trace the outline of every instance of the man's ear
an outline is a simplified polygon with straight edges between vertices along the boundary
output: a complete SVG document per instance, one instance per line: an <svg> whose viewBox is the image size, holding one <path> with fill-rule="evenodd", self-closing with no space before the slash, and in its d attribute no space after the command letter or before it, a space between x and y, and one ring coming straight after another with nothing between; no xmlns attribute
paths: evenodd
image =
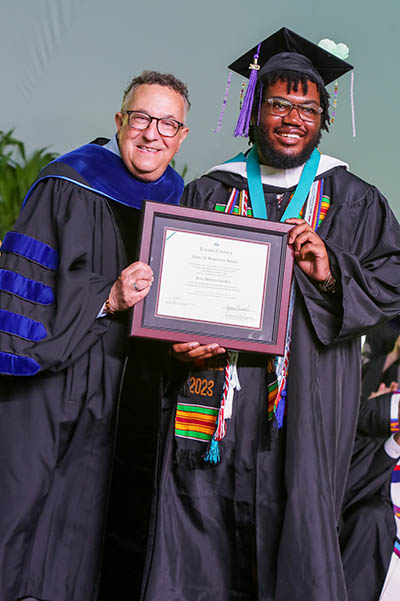
<svg viewBox="0 0 400 601"><path fill-rule="evenodd" d="M185 139L190 131L188 127L183 127L185 128L181 128L180 133L179 131L180 138L178 147L176 153L179 150L182 143Z"/></svg>
<svg viewBox="0 0 400 601"><path fill-rule="evenodd" d="M115 115L115 121L117 129L118 134L123 124L123 120L124 116L121 112L117 112Z"/></svg>

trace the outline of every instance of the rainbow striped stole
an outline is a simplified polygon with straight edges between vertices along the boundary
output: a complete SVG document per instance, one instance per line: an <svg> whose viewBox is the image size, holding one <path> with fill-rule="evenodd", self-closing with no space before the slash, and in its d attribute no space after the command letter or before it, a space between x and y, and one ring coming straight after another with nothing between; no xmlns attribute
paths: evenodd
<svg viewBox="0 0 400 601"><path fill-rule="evenodd" d="M326 216L330 205L330 198L323 195L324 183L324 179L314 181L311 187L308 197L300 213L300 217L304 218L312 227L316 231ZM239 190L236 188L232 188L227 204L217 203L214 210L220 212L242 215L249 217L254 217L249 199L249 195L247 190ZM279 386L278 378L271 375L275 374L274 359L268 361L267 368L269 375L268 389L267 393L268 415L268 420L272 420L276 416L282 390L285 385L286 377L282 379ZM287 371L289 357L286 357L285 366L285 370ZM290 202L295 192L292 192L289 202Z"/></svg>
<svg viewBox="0 0 400 601"><path fill-rule="evenodd" d="M312 188L311 187L310 193L305 205L300 212L300 217L305 219L310 225L314 231L316 231L325 217L330 205L330 201L329 197L323 195L324 180L318 180ZM313 195L314 195L318 198L318 202L314 202Z"/></svg>
<svg viewBox="0 0 400 601"><path fill-rule="evenodd" d="M394 548L394 552L400 559L400 539L396 537Z"/></svg>
<svg viewBox="0 0 400 601"><path fill-rule="evenodd" d="M393 470L392 475L392 483L400 483L400 465L396 465Z"/></svg>
<svg viewBox="0 0 400 601"><path fill-rule="evenodd" d="M228 201L226 204L221 203L217 203L215 206L214 211L237 215L242 215L250 217L253 217L253 213L251 205L248 204L249 195L247 190L240 190L233 188Z"/></svg>
<svg viewBox="0 0 400 601"><path fill-rule="evenodd" d="M209 442L214 434L219 410L210 406L189 404L185 403L178 403L177 406L175 420L175 436L195 440Z"/></svg>
<svg viewBox="0 0 400 601"><path fill-rule="evenodd" d="M268 385L268 391L267 395L268 403L268 420L274 420L280 429L286 410L285 403L278 412L281 401L281 397L286 396L285 389L289 364L290 348L290 336L288 331L287 336L285 355L283 358L279 358L277 366L278 369L277 380ZM316 231L324 219L330 206L330 201L329 197L323 195L324 180L319 180L313 182L305 204L300 213L300 217L306 220L311 226ZM294 289L292 286L291 295L294 299ZM291 307L294 301L291 297ZM289 325L291 319L290 314L288 323ZM293 197L293 193L290 199Z"/></svg>
<svg viewBox="0 0 400 601"><path fill-rule="evenodd" d="M278 380L276 376L275 369L275 362L274 358L270 358L267 364L267 370L269 374L273 374L273 380L268 383L267 392L267 397L268 409L267 407L268 415L268 420L272 420L275 414L276 406L275 407L278 391Z"/></svg>
<svg viewBox="0 0 400 601"><path fill-rule="evenodd" d="M400 459L392 471L390 492L396 524L397 533L397 537L395 541L393 552L400 559L400 538L399 540L400 532ZM392 433L399 431L399 412L400 392L392 393L390 411L390 429Z"/></svg>
<svg viewBox="0 0 400 601"><path fill-rule="evenodd" d="M208 394L210 405L203 404L209 400L197 398L202 404L187 402L178 400L175 417L176 456L178 463L187 463L191 466L196 465L197 450L190 441L195 441L208 444L209 449L204 460L216 463L221 459L211 456L211 447L224 437L226 429L225 422L231 416L224 413L224 399L227 394L227 375L232 367L228 352L224 370L221 368L221 373L212 389L213 393ZM324 218L330 205L329 198L323 196L323 179L313 183L308 197L302 211L314 228L318 227ZM282 410L279 404L279 387L282 383L276 374L275 357L266 356L267 378L268 412L268 420L276 418L278 406ZM253 217L248 191L232 188L227 204L217 203L214 211ZM197 379L201 379L208 382L210 377L205 373L195 373ZM220 387L223 374L223 383L218 406L213 406L218 403L217 391ZM207 361L201 369L208 371ZM184 397L193 396L192 391ZM203 461L205 456L200 455Z"/></svg>
<svg viewBox="0 0 400 601"><path fill-rule="evenodd" d="M253 213L251 205L248 204L248 190L240 190L233 188L227 204L217 203L214 210L217 212L221 212L238 215L244 215L249 217L253 217ZM323 180L318 180L317 185L316 193L320 200L319 202L315 204L310 223L311 227L315 230L319 227L326 215L330 205L330 201L329 197L323 195ZM303 218L304 212L304 206L300 213L300 217ZM294 193L291 194L290 201L294 194Z"/></svg>

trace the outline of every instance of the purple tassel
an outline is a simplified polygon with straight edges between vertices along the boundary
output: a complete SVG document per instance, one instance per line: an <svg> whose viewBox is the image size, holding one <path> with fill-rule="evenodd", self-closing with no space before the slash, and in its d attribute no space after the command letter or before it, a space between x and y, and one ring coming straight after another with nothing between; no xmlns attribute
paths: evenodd
<svg viewBox="0 0 400 601"><path fill-rule="evenodd" d="M217 133L221 130L225 109L226 107L229 94L230 84L231 86L232 71L229 71L225 92L221 109L218 121L217 127L213 130L211 130L215 133Z"/></svg>
<svg viewBox="0 0 400 601"><path fill-rule="evenodd" d="M260 51L261 43L260 43L255 54L253 59L254 61L249 67L251 70L249 81L242 107L234 133L235 137L241 136L246 138L248 135L251 116L253 103L258 71L261 67L257 64Z"/></svg>
<svg viewBox="0 0 400 601"><path fill-rule="evenodd" d="M279 401L278 405L276 408L275 418L275 422L274 425L279 429L281 429L283 424L285 411L287 393L286 392L286 387L281 393L281 397Z"/></svg>

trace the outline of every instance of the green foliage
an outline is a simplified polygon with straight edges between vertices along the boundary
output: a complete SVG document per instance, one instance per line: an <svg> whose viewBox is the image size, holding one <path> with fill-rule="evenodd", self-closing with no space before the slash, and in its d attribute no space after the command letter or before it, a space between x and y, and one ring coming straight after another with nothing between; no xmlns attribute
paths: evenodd
<svg viewBox="0 0 400 601"><path fill-rule="evenodd" d="M188 170L188 167L187 163L185 163L180 173L181 176L184 180ZM179 172L176 167L176 162L175 158L171 160L170 165Z"/></svg>
<svg viewBox="0 0 400 601"><path fill-rule="evenodd" d="M48 152L46 147L33 151L31 155L27 156L23 142L13 137L13 130L6 132L0 131L0 239L2 239L7 231L12 227L19 213L24 196L42 168L57 156L58 153Z"/></svg>

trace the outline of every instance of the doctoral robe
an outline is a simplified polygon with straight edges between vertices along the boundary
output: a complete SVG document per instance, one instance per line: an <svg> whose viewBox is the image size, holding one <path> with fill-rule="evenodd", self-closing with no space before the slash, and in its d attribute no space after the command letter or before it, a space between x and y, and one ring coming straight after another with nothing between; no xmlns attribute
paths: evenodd
<svg viewBox="0 0 400 601"><path fill-rule="evenodd" d="M136 252L135 240L130 239L128 212L136 222L143 199L163 200L177 204L183 187L182 179L171 168L158 180L147 185L133 178L118 156L98 146L88 145L59 159L44 170L31 190L13 230L4 238L0 260L0 524L0 597L2 601L12 601L28 596L49 601L95 601L97 597L104 521L109 482L118 394L126 352L124 343L128 333L128 312L97 318L114 281L128 262L127 251Z"/></svg>
<svg viewBox="0 0 400 601"><path fill-rule="evenodd" d="M235 390L232 418L226 421L227 434L220 444L222 459L216 466L200 461L195 465L181 461L174 433L177 400L207 405L208 401L194 385L197 377L219 384L219 373L217 365L193 366L181 388L164 396L158 469L142 599L146 601L321 601L346 601L347 597L340 554L337 529L355 434L360 394L360 334L395 314L400 307L400 229L384 198L376 189L348 172L342 165L324 159L316 178L323 179L324 193L330 200L330 207L318 231L327 247L332 267L341 285L337 294L325 294L296 266L295 273L297 292L293 318L292 345L289 367L286 418L276 438L269 432L267 421L267 356L239 353L238 368L241 390ZM247 181L240 167L232 163L215 169L187 186L182 201L183 205L210 210L224 210L232 187L247 189ZM269 219L279 220L297 183L290 171L265 173L262 166L263 187ZM203 443L192 441L200 448Z"/></svg>

